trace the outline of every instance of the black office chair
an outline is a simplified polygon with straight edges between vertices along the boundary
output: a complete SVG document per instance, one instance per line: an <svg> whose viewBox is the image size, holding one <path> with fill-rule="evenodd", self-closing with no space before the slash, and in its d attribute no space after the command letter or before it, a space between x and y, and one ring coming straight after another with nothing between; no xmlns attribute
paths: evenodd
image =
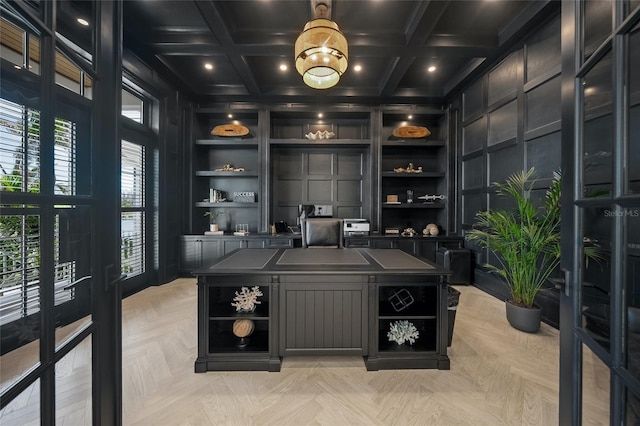
<svg viewBox="0 0 640 426"><path fill-rule="evenodd" d="M343 235L343 220L335 218L302 218L301 225L302 247L307 248L323 247L324 248L342 248L344 244Z"/></svg>

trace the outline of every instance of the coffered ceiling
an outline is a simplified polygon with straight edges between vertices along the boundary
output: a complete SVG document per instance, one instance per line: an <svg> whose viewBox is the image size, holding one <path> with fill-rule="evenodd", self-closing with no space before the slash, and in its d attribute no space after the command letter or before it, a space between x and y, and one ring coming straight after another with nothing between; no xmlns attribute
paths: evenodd
<svg viewBox="0 0 640 426"><path fill-rule="evenodd" d="M331 0L330 16L339 26L349 42L349 67L338 85L328 90L315 90L305 86L295 68L293 44L307 21L314 17L312 0L238 0L234 1L198 0L125 0L124 5L125 46L196 100L207 102L249 101L254 102L347 102L370 103L399 102L439 104L448 95L457 90L486 64L497 58L534 26L559 7L557 2L542 0L464 0L442 1L380 0ZM431 66L437 68L432 73L426 70ZM287 70L281 71L280 65L287 65ZM204 68L208 62L213 69Z"/></svg>

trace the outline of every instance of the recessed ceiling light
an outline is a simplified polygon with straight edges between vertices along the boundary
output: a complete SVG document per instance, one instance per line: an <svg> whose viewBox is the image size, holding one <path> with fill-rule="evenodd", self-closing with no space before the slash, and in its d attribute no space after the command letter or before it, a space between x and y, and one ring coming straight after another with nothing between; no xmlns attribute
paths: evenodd
<svg viewBox="0 0 640 426"><path fill-rule="evenodd" d="M362 70L362 66L360 65L355 65L354 67L354 71L356 72L360 72Z"/></svg>
<svg viewBox="0 0 640 426"><path fill-rule="evenodd" d="M213 64L209 63L205 63L204 65L205 69L209 70L213 70Z"/></svg>
<svg viewBox="0 0 640 426"><path fill-rule="evenodd" d="M84 26L89 26L89 22L83 18L77 18L77 22Z"/></svg>
<svg viewBox="0 0 640 426"><path fill-rule="evenodd" d="M318 118L323 118L323 113L318 113Z"/></svg>
<svg viewBox="0 0 640 426"><path fill-rule="evenodd" d="M436 67L434 66L429 66L427 69L428 72L434 72L436 69Z"/></svg>
<svg viewBox="0 0 640 426"><path fill-rule="evenodd" d="M228 114L228 118L231 118L229 119L233 118L233 114Z"/></svg>
<svg viewBox="0 0 640 426"><path fill-rule="evenodd" d="M286 71L288 68L289 67L285 64L281 64L279 67L281 71Z"/></svg>
<svg viewBox="0 0 640 426"><path fill-rule="evenodd" d="M411 115L410 114L407 118L409 119L407 120L410 120L414 117Z"/></svg>

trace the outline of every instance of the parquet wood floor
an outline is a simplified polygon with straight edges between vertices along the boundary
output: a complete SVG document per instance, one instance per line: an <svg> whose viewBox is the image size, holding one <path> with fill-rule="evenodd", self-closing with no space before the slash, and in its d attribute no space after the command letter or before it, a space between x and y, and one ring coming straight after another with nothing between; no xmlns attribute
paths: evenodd
<svg viewBox="0 0 640 426"><path fill-rule="evenodd" d="M453 343L450 349L451 370L402 370L367 372L360 357L286 357L281 372L209 372L195 375L193 368L196 352L196 287L194 279L179 279L167 285L147 289L123 300L123 420L127 426L221 425L547 425L558 425L558 331L545 325L536 335L518 332L505 321L504 303L473 287L460 286L461 296L456 318ZM90 425L90 343L86 342L68 355L58 367L57 425ZM591 354L586 354L584 374L585 395L583 423L587 425L608 425L608 372ZM1 426L38 424L38 393L35 387L19 397L0 413ZM32 348L26 347L1 358L2 382L12 377L11 368L16 368Z"/></svg>

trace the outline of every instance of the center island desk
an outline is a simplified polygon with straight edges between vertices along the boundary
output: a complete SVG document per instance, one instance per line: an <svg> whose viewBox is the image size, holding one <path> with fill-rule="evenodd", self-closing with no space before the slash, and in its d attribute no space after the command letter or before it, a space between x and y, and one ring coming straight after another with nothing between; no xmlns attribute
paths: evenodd
<svg viewBox="0 0 640 426"><path fill-rule="evenodd" d="M426 260L397 249L344 248L288 248L284 249L239 249L192 273L197 277L198 293L198 356L195 362L195 372L223 370L257 370L280 371L282 357L289 355L363 355L367 370L417 368L450 369L450 362L447 353L447 278L452 272ZM246 293L260 294L253 312L238 312L232 304L236 296L243 293L243 286Z"/></svg>

